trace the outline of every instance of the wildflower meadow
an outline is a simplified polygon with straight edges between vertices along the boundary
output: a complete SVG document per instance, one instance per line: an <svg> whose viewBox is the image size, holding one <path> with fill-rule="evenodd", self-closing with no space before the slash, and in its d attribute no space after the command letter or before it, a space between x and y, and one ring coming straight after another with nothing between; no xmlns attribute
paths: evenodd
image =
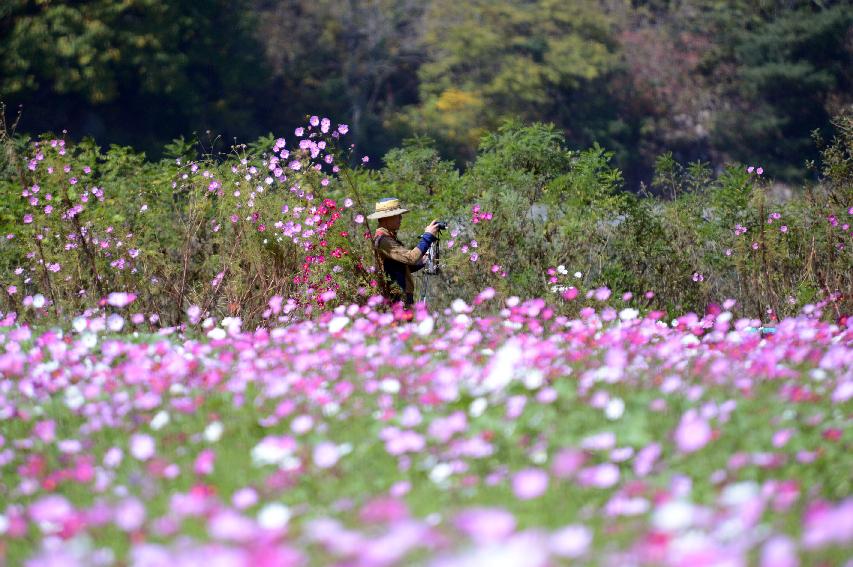
<svg viewBox="0 0 853 567"><path fill-rule="evenodd" d="M570 150L552 126L509 123L482 138L478 158L462 173L421 139L386 154L383 169L366 169L370 159L348 140L349 126L313 115L288 135L235 146L225 155L199 155L193 145L177 139L159 162L117 145L107 150L55 134L32 140L4 135L0 324L0 563L30 566L465 566L638 565L779 567L853 565L853 326L851 306L853 196L850 117L837 118L838 133L815 166L820 180L795 199L780 199L763 165L734 163L719 171L660 157L652 194L628 194L605 149ZM434 217L449 222L440 242L443 265L438 275L419 275L415 285L427 296L409 313L382 300L384 281L373 256L369 215L378 197L396 195L412 208L400 233L405 240Z"/></svg>

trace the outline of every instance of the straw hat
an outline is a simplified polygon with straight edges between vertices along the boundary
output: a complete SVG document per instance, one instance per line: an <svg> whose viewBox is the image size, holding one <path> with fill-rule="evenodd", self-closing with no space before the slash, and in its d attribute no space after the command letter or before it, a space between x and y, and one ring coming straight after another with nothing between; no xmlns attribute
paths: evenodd
<svg viewBox="0 0 853 567"><path fill-rule="evenodd" d="M409 209L402 208L400 205L399 199L393 198L384 198L375 204L375 212L367 216L368 219L376 219L398 215L399 215L409 212Z"/></svg>

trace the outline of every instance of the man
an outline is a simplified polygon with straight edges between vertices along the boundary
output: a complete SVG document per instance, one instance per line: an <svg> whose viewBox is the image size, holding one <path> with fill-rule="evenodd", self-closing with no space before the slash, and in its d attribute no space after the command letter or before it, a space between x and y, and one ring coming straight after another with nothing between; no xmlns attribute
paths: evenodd
<svg viewBox="0 0 853 567"><path fill-rule="evenodd" d="M397 231L401 225L402 215L410 211L401 207L398 198L383 198L375 206L375 212L367 216L371 219L376 219L379 225L372 240L383 271L391 281L388 300L401 301L409 308L414 302L414 284L411 273L423 268L423 256L435 240L439 228L436 221L430 222L415 249L407 249L397 238Z"/></svg>

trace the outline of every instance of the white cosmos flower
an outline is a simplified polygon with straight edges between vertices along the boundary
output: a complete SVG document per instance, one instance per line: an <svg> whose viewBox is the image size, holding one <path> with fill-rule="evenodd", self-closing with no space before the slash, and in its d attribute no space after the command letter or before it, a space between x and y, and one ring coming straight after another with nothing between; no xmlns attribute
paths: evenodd
<svg viewBox="0 0 853 567"><path fill-rule="evenodd" d="M292 514L288 507L280 503L270 503L265 506L259 511L257 519L260 526L269 530L278 530L282 529L288 524Z"/></svg>
<svg viewBox="0 0 853 567"><path fill-rule="evenodd" d="M203 435L206 441L210 443L214 443L218 441L221 437L224 429L222 423L218 421L214 421L207 426L204 431Z"/></svg>
<svg viewBox="0 0 853 567"><path fill-rule="evenodd" d="M488 406L488 403L486 399L482 397L478 397L472 401L469 407L469 415L474 418L479 417L484 413Z"/></svg>
<svg viewBox="0 0 853 567"><path fill-rule="evenodd" d="M623 400L619 398L612 398L607 404L605 408L605 415L608 419L613 421L617 420L623 416L625 408L625 404Z"/></svg>
<svg viewBox="0 0 853 567"><path fill-rule="evenodd" d="M350 321L349 317L343 316L337 316L330 320L328 324L328 328L329 332L333 334L338 332L342 330Z"/></svg>
<svg viewBox="0 0 853 567"><path fill-rule="evenodd" d="M434 320L432 317L428 317L421 321L418 325L416 333L421 336L427 336L431 334L434 328Z"/></svg>
<svg viewBox="0 0 853 567"><path fill-rule="evenodd" d="M652 519L652 523L656 528L665 532L671 532L681 530L690 526L693 522L695 513L693 505L691 503L679 500L673 500L658 507L654 513Z"/></svg>
<svg viewBox="0 0 853 567"><path fill-rule="evenodd" d="M164 410L160 410L152 419L150 423L151 430L159 430L166 426L170 421L170 415Z"/></svg>
<svg viewBox="0 0 853 567"><path fill-rule="evenodd" d="M226 338L227 335L226 330L218 327L210 330L207 334L208 337L215 340L221 340Z"/></svg>
<svg viewBox="0 0 853 567"><path fill-rule="evenodd" d="M619 312L619 318L623 321L627 321L636 319L639 314L639 310L630 308L625 308Z"/></svg>

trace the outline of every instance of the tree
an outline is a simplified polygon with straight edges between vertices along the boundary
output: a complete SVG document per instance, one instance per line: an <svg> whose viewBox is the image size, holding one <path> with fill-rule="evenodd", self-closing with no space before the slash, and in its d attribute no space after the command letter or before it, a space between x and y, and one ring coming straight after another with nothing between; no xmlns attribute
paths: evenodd
<svg viewBox="0 0 853 567"><path fill-rule="evenodd" d="M421 61L420 23L424 4L419 0L286 0L279 2L260 0L255 3L261 25L260 29L274 77L276 91L288 97L284 111L297 120L307 114L325 113L350 124L351 139L364 150L369 148L372 153L382 153L400 140L386 129L384 119L390 110L414 101L417 90L417 68Z"/></svg>
<svg viewBox="0 0 853 567"><path fill-rule="evenodd" d="M802 178L804 161L817 159L817 151L811 139L811 133L817 129L825 135L830 132L830 117L853 101L853 17L853 7L844 2L825 8L809 4L781 12L754 25L741 27L734 35L730 51L724 53L717 67L729 65L734 72L724 93L730 102L728 108L721 112L714 132L716 145L729 149L733 157L745 162L760 163L776 177L792 180Z"/></svg>
<svg viewBox="0 0 853 567"><path fill-rule="evenodd" d="M612 35L612 20L599 3L586 0L543 0L496 2L485 0L462 2L454 0L435 0L430 3L425 16L425 47L428 60L419 70L421 104L405 114L404 119L414 130L424 132L455 147L469 157L473 154L480 134L509 117L519 117L525 120L551 119L571 132L573 128L572 97L585 86L606 75L617 62L616 44Z"/></svg>
<svg viewBox="0 0 853 567"><path fill-rule="evenodd" d="M151 149L180 134L208 129L246 136L257 136L255 114L259 89L266 82L263 54L254 36L254 25L244 0L207 0L193 1L137 0L38 1L14 0L0 8L0 96L13 108L23 105L22 129L36 132L68 127L74 136L94 135L101 141L124 143Z"/></svg>

